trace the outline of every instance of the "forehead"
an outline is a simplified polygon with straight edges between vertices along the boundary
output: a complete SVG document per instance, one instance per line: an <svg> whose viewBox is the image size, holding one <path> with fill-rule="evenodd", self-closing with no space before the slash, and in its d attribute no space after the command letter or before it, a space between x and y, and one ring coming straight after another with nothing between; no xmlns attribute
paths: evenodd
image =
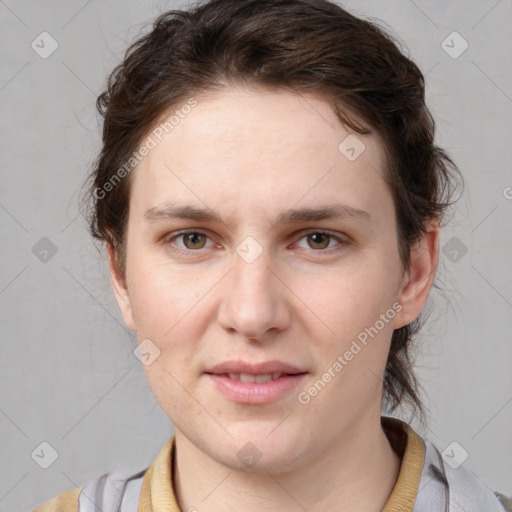
<svg viewBox="0 0 512 512"><path fill-rule="evenodd" d="M265 150L266 153L293 149L294 153L306 152L313 148L338 153L340 140L350 133L339 121L327 99L318 95L298 93L280 89L272 89L238 86L204 93L194 97L195 108L188 108L189 99L184 99L162 115L161 132L160 138L168 139L177 146L186 138L187 145L199 145L203 152L213 149L238 149L240 155L245 155L252 149ZM364 137L370 144L369 150L372 154L380 145L380 138L375 134L370 137ZM173 126L165 123L171 118ZM221 144L224 148L215 148L216 144ZM362 140L362 135L352 134Z"/></svg>
<svg viewBox="0 0 512 512"><path fill-rule="evenodd" d="M245 88L228 88L220 91L194 96L195 104L194 108L181 108L187 101L173 107L162 118L163 122L150 133L155 145L134 171L132 187L132 200L139 206L148 209L174 199L191 202L199 206L202 200L216 203L208 206L241 210L248 208L277 206L281 209L303 200L307 206L324 202L341 202L355 208L366 209L377 196L388 191L384 179L385 156L380 138L375 134L363 136L350 133L339 121L328 102L319 96L299 94L286 91Z"/></svg>

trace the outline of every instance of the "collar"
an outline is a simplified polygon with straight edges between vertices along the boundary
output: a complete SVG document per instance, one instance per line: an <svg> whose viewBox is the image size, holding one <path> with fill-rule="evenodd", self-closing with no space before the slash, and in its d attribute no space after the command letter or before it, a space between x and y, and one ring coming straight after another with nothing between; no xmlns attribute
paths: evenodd
<svg viewBox="0 0 512 512"><path fill-rule="evenodd" d="M398 476L394 487L382 512L392 512L399 510L402 512L413 512L414 507L419 487L425 459L426 448L423 439L406 423L396 418L381 416L381 423L392 447L402 460Z"/></svg>

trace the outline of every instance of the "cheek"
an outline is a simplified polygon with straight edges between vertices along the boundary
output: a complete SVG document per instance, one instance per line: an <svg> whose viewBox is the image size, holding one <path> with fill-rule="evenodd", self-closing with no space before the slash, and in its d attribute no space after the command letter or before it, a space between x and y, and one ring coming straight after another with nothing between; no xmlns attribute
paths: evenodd
<svg viewBox="0 0 512 512"><path fill-rule="evenodd" d="M200 279L198 274L185 271L179 272L168 266L154 261L150 261L141 254L133 254L128 272L131 279L129 283L130 297L133 314L139 336L143 334L148 337L152 336L158 339L165 339L170 332L191 312L208 290L208 283Z"/></svg>
<svg viewBox="0 0 512 512"><path fill-rule="evenodd" d="M299 297L305 297L304 301L313 314L319 318L334 340L346 341L355 337L366 328L374 325L381 315L389 311L388 316L395 316L395 311L392 307L398 295L399 274L396 269L384 268L381 262L375 261L363 266L353 265L346 268L341 268L322 276L318 276L313 287L310 282L306 283L298 278L294 289ZM392 328L392 323L388 322L382 330L388 334Z"/></svg>
<svg viewBox="0 0 512 512"><path fill-rule="evenodd" d="M211 311L206 309L208 304L207 295L214 283L213 276L203 276L190 268L186 271L179 272L167 265L144 260L144 256L132 259L130 293L132 307L139 343L148 338L151 342L150 347L159 355L150 366L145 367L148 381L158 401L165 410L175 407L172 401L167 402L169 397L178 396L183 392L180 384L191 390L198 375L194 374L198 350L210 319Z"/></svg>
<svg viewBox="0 0 512 512"><path fill-rule="evenodd" d="M323 398L315 402L315 407L321 408L335 404L342 405L346 413L350 411L354 414L361 408L362 404L379 399L382 379L389 351L394 319L397 315L400 307L396 302L398 273L389 268L384 271L383 266L379 261L375 261L364 268L355 266L345 272L336 272L327 279L319 280L314 292L307 295L309 307L317 313L323 322L316 332L311 332L311 338L316 345L317 365L317 374L307 386L315 386L318 379L323 382L331 381L322 392ZM324 324L329 325L329 331L325 330Z"/></svg>
<svg viewBox="0 0 512 512"><path fill-rule="evenodd" d="M173 358L177 365L177 368L170 366L165 351L149 366L144 366L147 381L157 402L169 418L174 421L182 415L184 410L192 416L194 411L194 407L189 394L182 391L185 389L190 390L191 388L189 384L177 370L183 367L179 362L179 356L174 353Z"/></svg>

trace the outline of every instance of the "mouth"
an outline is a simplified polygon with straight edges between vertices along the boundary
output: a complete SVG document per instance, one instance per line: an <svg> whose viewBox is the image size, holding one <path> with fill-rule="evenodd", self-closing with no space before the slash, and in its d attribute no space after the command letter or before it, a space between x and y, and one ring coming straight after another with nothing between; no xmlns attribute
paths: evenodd
<svg viewBox="0 0 512 512"><path fill-rule="evenodd" d="M240 381L246 383L264 383L279 379L282 375L290 375L285 373L277 372L254 375L246 373L235 373L231 372L226 374L221 374L221 376L226 377L234 381Z"/></svg>
<svg viewBox="0 0 512 512"><path fill-rule="evenodd" d="M257 405L273 402L284 397L292 391L308 373L296 367L277 361L258 364L251 364L238 361L220 364L205 372L206 376L214 386L215 390L231 401L238 403Z"/></svg>
<svg viewBox="0 0 512 512"><path fill-rule="evenodd" d="M205 371L207 373L221 375L252 376L265 376L269 375L273 378L279 378L273 376L279 374L285 374L292 375L300 373L305 373L305 370L287 363L277 360L268 361L257 363L252 363L241 360L231 360L217 364Z"/></svg>

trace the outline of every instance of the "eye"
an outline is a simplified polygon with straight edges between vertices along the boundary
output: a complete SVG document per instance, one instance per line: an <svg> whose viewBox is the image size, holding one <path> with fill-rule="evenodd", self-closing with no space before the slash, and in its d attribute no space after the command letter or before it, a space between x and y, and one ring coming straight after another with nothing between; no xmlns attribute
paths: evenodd
<svg viewBox="0 0 512 512"><path fill-rule="evenodd" d="M309 248L313 249L318 252L322 251L331 252L330 249L334 247L336 251L337 246L343 246L347 244L348 242L340 237L328 232L322 231L311 231L305 234L301 239L306 239ZM333 246L331 243L336 241L338 244ZM329 249L329 251L324 250Z"/></svg>
<svg viewBox="0 0 512 512"><path fill-rule="evenodd" d="M193 252L205 248L206 242L209 238L204 232L191 230L189 231L183 231L172 236L168 237L164 240L165 245L178 252ZM177 245L175 240L183 240L183 246Z"/></svg>

